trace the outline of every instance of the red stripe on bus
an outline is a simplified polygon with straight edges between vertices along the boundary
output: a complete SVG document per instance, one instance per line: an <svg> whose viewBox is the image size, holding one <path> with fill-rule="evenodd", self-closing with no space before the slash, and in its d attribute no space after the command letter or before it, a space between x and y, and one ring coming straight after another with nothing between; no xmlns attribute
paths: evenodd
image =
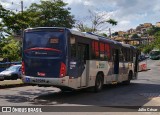
<svg viewBox="0 0 160 115"><path fill-rule="evenodd" d="M25 52L26 52L34 50L42 50L53 51L60 52L62 51L52 48L31 48L24 51Z"/></svg>

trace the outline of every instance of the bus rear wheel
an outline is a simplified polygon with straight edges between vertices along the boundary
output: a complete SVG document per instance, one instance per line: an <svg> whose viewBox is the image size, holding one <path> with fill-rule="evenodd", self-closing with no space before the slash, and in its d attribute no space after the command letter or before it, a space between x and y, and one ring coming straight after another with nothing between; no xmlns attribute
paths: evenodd
<svg viewBox="0 0 160 115"><path fill-rule="evenodd" d="M103 86L103 78L102 74L98 74L96 78L95 84L94 91L97 92L101 91Z"/></svg>

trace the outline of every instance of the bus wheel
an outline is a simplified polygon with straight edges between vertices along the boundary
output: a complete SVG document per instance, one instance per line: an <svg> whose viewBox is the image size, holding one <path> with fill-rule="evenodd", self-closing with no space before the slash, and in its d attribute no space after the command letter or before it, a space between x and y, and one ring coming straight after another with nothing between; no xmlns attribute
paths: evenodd
<svg viewBox="0 0 160 115"><path fill-rule="evenodd" d="M102 74L98 74L96 78L95 84L94 91L97 92L101 91L103 86L103 79Z"/></svg>
<svg viewBox="0 0 160 115"><path fill-rule="evenodd" d="M130 83L131 78L132 80L133 73L131 72L129 72L128 76L128 80L121 82L125 85L129 85Z"/></svg>

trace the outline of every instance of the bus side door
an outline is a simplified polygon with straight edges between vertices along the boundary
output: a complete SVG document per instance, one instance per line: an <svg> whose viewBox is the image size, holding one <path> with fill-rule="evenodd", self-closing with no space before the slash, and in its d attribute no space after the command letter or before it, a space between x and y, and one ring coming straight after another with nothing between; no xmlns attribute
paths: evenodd
<svg viewBox="0 0 160 115"><path fill-rule="evenodd" d="M86 86L87 84L87 77L88 79L87 75L88 71L88 66L86 61L89 59L89 45L80 43L78 43L78 53L77 51L78 55L77 57L78 61L77 59L78 65L78 74L80 78L80 87Z"/></svg>
<svg viewBox="0 0 160 115"><path fill-rule="evenodd" d="M119 69L119 51L120 50L116 49L114 51L114 72L115 78L114 76L114 81L118 81Z"/></svg>

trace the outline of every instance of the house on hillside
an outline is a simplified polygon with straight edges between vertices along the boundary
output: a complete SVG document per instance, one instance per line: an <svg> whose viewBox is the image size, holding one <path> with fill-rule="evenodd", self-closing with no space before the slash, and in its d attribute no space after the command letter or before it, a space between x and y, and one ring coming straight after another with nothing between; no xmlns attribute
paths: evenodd
<svg viewBox="0 0 160 115"><path fill-rule="evenodd" d="M160 22L157 22L155 26L158 27L160 27Z"/></svg>

